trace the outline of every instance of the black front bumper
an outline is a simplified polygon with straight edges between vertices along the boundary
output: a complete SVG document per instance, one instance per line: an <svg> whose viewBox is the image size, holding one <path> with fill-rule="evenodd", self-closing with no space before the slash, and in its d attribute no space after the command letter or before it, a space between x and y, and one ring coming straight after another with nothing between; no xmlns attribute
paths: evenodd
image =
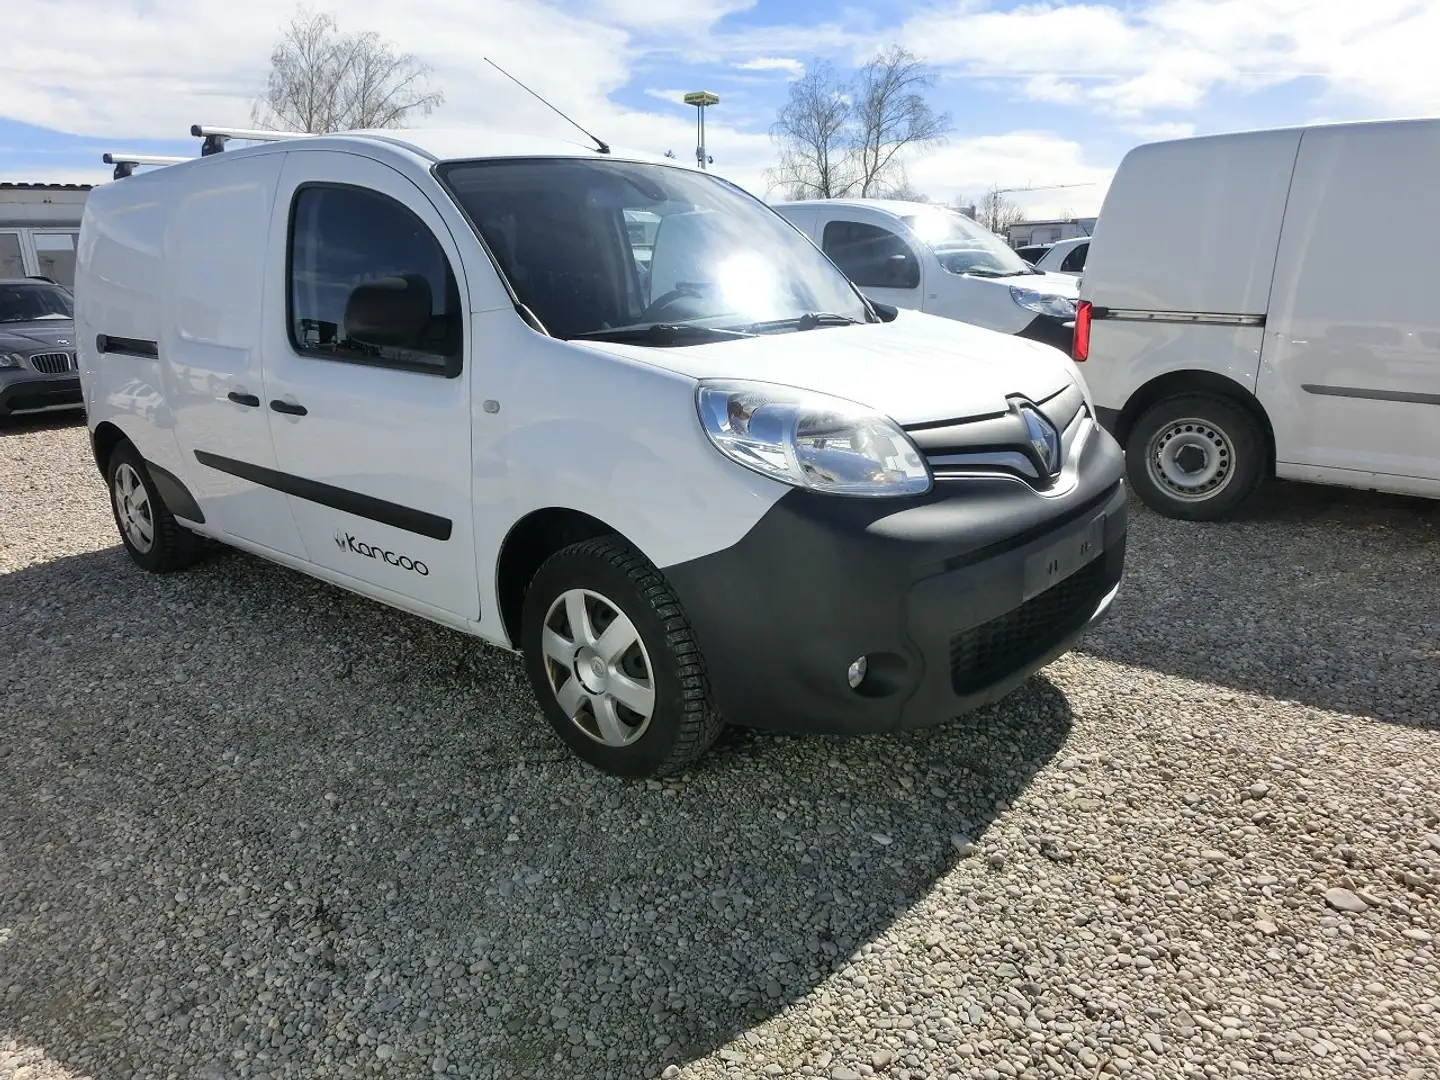
<svg viewBox="0 0 1440 1080"><path fill-rule="evenodd" d="M1104 612L1121 579L1128 526L1122 452L1111 437L1096 429L1083 447L1077 487L1062 497L1044 498L1021 481L1002 478L939 481L930 496L896 501L822 496L798 490L783 496L738 545L665 570L699 639L716 703L727 719L741 725L780 730L860 734L922 727L939 723L1002 697L1070 647ZM846 680L850 663L864 654L870 670L857 691ZM1051 563L1062 567L1048 588L1040 587Z"/></svg>
<svg viewBox="0 0 1440 1080"><path fill-rule="evenodd" d="M84 404L79 376L74 374L50 375L22 371L0 373L0 416L46 411L55 408L73 407L78 408Z"/></svg>
<svg viewBox="0 0 1440 1080"><path fill-rule="evenodd" d="M1061 350L1067 357L1072 355L1074 335L1074 318L1066 320L1042 314L1037 316L1023 328L1017 332L1017 336L1047 344Z"/></svg>

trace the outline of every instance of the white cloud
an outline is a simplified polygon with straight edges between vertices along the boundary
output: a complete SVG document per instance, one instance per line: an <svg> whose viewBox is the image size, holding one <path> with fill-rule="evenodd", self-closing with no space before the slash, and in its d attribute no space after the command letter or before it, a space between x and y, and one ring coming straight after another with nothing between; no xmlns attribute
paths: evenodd
<svg viewBox="0 0 1440 1080"><path fill-rule="evenodd" d="M0 114L39 126L99 139L123 151L138 139L187 139L191 123L249 127L250 106L264 86L271 48L295 10L293 0L248 0L243 4L204 0L26 0L6 5L5 37L29 43L0 63ZM693 155L693 121L681 112L652 113L621 107L609 98L629 81L632 65L645 50L622 24L654 6L640 0L605 0L610 22L571 14L537 0L411 0L398 7L389 0L347 0L338 18L341 31L371 29L430 64L447 102L430 117L415 117L415 126L473 125L504 130L573 134L562 120L481 60L487 56L585 127L614 144L661 152L669 148L686 161ZM735 130L721 121L707 123L707 146L720 172L762 195L773 149L768 137ZM722 14L749 6L740 0L683 0L665 10L686 12L687 26L700 32ZM94 179L107 179L110 170L97 160ZM11 159L6 172L28 166Z"/></svg>
<svg viewBox="0 0 1440 1080"><path fill-rule="evenodd" d="M1332 94L1349 96L1392 114L1434 112L1440 105L1440 66L1433 62L1434 41L1440 40L1440 4L1401 0L1165 0L1126 6L1044 0L1003 11L976 0L954 0L908 19L899 38L936 65L965 74L1013 78L1019 94L1050 102L1070 91L1104 111L1132 117L1159 109L1192 109L1217 87L1230 86L1247 91L1305 76L1321 79Z"/></svg>
<svg viewBox="0 0 1440 1080"><path fill-rule="evenodd" d="M1196 125L1190 122L1170 121L1161 121L1148 123L1127 124L1124 130L1148 142L1188 138L1196 133Z"/></svg>
<svg viewBox="0 0 1440 1080"><path fill-rule="evenodd" d="M792 58L778 57L760 57L736 65L740 70L765 72L776 71L783 72L791 79L797 79L804 75L805 69L804 64Z"/></svg>
<svg viewBox="0 0 1440 1080"><path fill-rule="evenodd" d="M1009 192L1004 197L1022 207L1028 216L1042 218L1057 215L1067 209L1081 215L1097 213L1115 169L1089 164L1081 143L1044 132L1017 132L1008 134L951 140L937 149L906 163L907 176L915 187L937 201L979 200L990 187L1010 188L1033 187L1033 192ZM1059 184L1084 186L1054 188Z"/></svg>

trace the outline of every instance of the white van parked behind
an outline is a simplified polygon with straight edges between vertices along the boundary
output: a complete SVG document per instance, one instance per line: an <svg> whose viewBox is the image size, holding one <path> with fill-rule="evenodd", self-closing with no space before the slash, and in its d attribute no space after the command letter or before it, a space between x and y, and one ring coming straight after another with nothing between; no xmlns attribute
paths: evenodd
<svg viewBox="0 0 1440 1080"><path fill-rule="evenodd" d="M662 158L592 150L569 142L430 130L303 137L204 156L97 187L85 206L76 293L82 380L94 450L126 550L142 568L166 572L191 563L206 536L524 654L533 689L556 732L591 765L628 777L673 770L704 753L725 721L797 731L880 732L933 724L999 697L1068 647L1109 605L1122 577L1127 501L1119 446L1097 425L1074 363L1053 349L954 322L871 305L805 238L757 199L718 177Z"/></svg>
<svg viewBox="0 0 1440 1080"><path fill-rule="evenodd" d="M1123 158L1099 216L1081 284L1075 351L1105 423L1125 446L1131 484L1146 503L1171 517L1215 520L1239 510L1268 476L1440 498L1440 246L1408 243L1420 222L1435 220L1434 179L1440 172L1440 119L1335 124L1202 137L1143 145ZM1162 238L1184 234L1188 257L1178 262Z"/></svg>
<svg viewBox="0 0 1440 1080"><path fill-rule="evenodd" d="M806 233L837 266L870 298L894 306L917 310L1040 341L1069 352L1072 346L1077 285L1072 275L1044 272L1028 264L1002 239L962 213L934 204L882 199L837 199L778 202L773 208Z"/></svg>

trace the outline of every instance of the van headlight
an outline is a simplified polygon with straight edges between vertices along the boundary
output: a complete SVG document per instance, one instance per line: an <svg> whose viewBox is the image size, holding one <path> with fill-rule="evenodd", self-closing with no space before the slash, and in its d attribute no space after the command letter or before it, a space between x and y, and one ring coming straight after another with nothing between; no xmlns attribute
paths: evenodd
<svg viewBox="0 0 1440 1080"><path fill-rule="evenodd" d="M892 420L854 402L802 389L770 383L702 380L696 393L701 424L713 444L730 459L747 468L781 482L823 493L857 496L901 496L928 493L933 483L927 464L909 438Z"/></svg>
<svg viewBox="0 0 1440 1080"><path fill-rule="evenodd" d="M1059 295L1039 292L1034 290L1012 285L1009 290L1013 301L1019 306L1029 311L1059 319L1070 319L1076 316L1076 304L1072 299Z"/></svg>

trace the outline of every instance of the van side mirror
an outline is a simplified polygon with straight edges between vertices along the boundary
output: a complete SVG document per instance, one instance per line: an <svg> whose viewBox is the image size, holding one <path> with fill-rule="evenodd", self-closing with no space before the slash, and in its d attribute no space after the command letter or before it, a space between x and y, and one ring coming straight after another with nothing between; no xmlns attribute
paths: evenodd
<svg viewBox="0 0 1440 1080"><path fill-rule="evenodd" d="M351 340L371 346L408 348L417 346L432 317L432 293L426 277L416 274L407 274L367 282L356 287L348 296L344 317L345 336Z"/></svg>

